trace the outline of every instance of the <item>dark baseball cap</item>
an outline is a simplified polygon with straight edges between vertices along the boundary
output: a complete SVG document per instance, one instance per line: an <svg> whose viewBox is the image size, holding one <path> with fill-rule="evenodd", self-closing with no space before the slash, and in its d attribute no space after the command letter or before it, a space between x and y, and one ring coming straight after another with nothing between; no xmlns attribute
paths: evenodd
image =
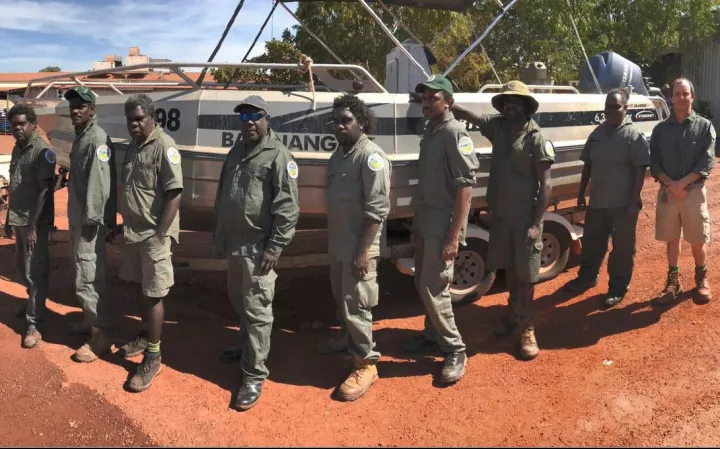
<svg viewBox="0 0 720 449"><path fill-rule="evenodd" d="M418 93L422 93L427 88L434 90L439 90L446 91L448 94L453 95L453 89L452 84L448 78L443 75L432 75L428 81L418 84L414 90Z"/></svg>
<svg viewBox="0 0 720 449"><path fill-rule="evenodd" d="M64 94L64 98L69 101L72 97L79 97L84 101L94 105L96 104L96 97L94 93L86 86L79 86L69 90Z"/></svg>
<svg viewBox="0 0 720 449"><path fill-rule="evenodd" d="M258 109L263 110L267 113L269 113L269 109L267 104L260 96L256 95L251 95L246 98L239 103L234 109L234 113L238 113L243 106L248 105L252 106Z"/></svg>

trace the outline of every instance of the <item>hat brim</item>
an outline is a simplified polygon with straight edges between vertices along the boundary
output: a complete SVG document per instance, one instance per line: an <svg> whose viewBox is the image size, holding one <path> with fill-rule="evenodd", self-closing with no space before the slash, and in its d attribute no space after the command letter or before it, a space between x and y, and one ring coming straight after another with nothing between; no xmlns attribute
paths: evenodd
<svg viewBox="0 0 720 449"><path fill-rule="evenodd" d="M447 90L442 87L435 85L431 83L418 83L420 84L416 85L415 92L418 93L422 93L427 89L438 91L443 91L447 93L448 95L453 96L453 93Z"/></svg>
<svg viewBox="0 0 720 449"><path fill-rule="evenodd" d="M539 104L535 98L529 95L515 92L508 92L495 95L491 100L491 104L496 110L502 114L503 112L504 98L511 96L522 98L526 104L527 113L531 115L535 114L539 108Z"/></svg>
<svg viewBox="0 0 720 449"><path fill-rule="evenodd" d="M264 108L260 106L250 103L240 103L235 107L233 111L236 113L239 113L241 109L245 106L249 106L255 108L255 109L267 112L267 109Z"/></svg>
<svg viewBox="0 0 720 449"><path fill-rule="evenodd" d="M70 101L71 99L75 97L79 98L83 101L90 104L95 104L95 102L86 98L76 91L76 90L73 89L66 91L64 95L63 96L66 100Z"/></svg>

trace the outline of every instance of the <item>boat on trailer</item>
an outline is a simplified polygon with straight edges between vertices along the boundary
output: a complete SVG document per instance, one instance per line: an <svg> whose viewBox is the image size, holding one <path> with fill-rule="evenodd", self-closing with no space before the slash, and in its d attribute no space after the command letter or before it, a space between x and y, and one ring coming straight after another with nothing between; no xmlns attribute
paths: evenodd
<svg viewBox="0 0 720 449"><path fill-rule="evenodd" d="M96 109L99 123L115 143L118 171L129 142L123 106L129 94L122 91L134 83L130 80L80 81L82 77L121 73L133 69L165 70L178 74L185 84L185 89L149 89L156 108L156 121L176 142L182 156L184 187L180 212L182 230L210 231L217 185L225 156L240 136L240 119L232 110L244 98L252 94L260 95L268 103L272 127L293 154L299 166L300 221L297 229L322 229L325 225L326 208L325 197L327 162L338 146L332 127L332 105L335 98L345 93L355 94L370 106L377 119L377 125L371 137L387 154L393 165L391 184L391 209L388 221L388 240L383 256L393 259L401 271L412 275L408 229L413 215L413 195L418 183L419 144L426 123L419 104L413 100L413 87L430 76L430 66L419 42L399 42L365 0L354 0L365 8L397 46L388 57L388 82L384 87L363 67L345 63L320 41L339 62L331 64L311 64L310 76L315 75L321 83L295 86L264 86L232 83L228 84L198 82L185 75L184 68L232 68L258 70L308 70L308 65L268 63L159 62L41 78L28 83L24 99L37 106L39 122L57 153L58 165L68 171L74 133L67 101L48 98L50 89L86 85L98 95ZM544 240L542 279L553 277L564 269L570 245L582 235L582 211L557 209L561 201L576 198L583 165L579 155L589 135L604 119L605 95L599 91L594 94L580 93L572 86L529 85L540 106L534 118L556 149L556 162L552 167L552 199L556 211L547 213ZM479 297L490 288L495 273L485 273L483 264L488 224L483 215L492 146L471 124L466 124L481 164L471 201L473 210L468 230L469 246L460 252L456 265L453 295L456 301L468 302ZM632 94L627 112L648 140L655 125L667 115L667 106L662 98ZM502 84L487 84L477 92L456 92L455 101L480 114L496 114L490 100ZM468 0L374 0L381 4L464 12L475 3ZM477 47L517 0L513 0L502 8L486 31L445 71L446 76L470 51ZM350 73L352 79L339 79L336 72ZM275 4L292 13L281 0ZM316 243L307 246L326 248L326 244Z"/></svg>

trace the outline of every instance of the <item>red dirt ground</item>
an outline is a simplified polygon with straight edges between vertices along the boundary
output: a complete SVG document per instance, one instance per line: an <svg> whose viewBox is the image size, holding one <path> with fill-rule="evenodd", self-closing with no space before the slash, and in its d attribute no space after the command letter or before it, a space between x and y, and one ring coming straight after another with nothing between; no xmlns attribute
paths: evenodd
<svg viewBox="0 0 720 449"><path fill-rule="evenodd" d="M507 294L499 283L495 292L474 304L457 309L457 321L468 346L469 361L466 377L452 387L440 388L433 382L442 360L434 357L405 358L400 350L403 339L423 327L423 310L413 292L412 279L399 274L388 264L381 268L381 303L375 310L377 348L384 353L379 367L380 379L365 397L354 403L337 403L330 395L350 369L344 356L319 356L312 351L315 339L327 335L327 330L311 330L306 324L316 318L332 321L333 309L325 268L282 271L277 284L275 329L269 365L271 374L259 406L240 414L227 408L239 377L238 366L218 362L219 350L234 343L236 319L225 293L225 273L176 272L177 285L168 297L163 350L164 369L150 390L139 395L124 392L123 384L138 360L126 361L114 355L86 366L72 362L69 355L84 342L82 338L65 336L65 324L82 316L74 300L64 232L57 233L52 252L51 299L48 303L46 340L34 351L19 348L24 321L13 316L13 309L23 303L25 293L15 276L11 241L0 239L0 349L5 363L0 364L0 440L9 445L78 445L309 446L503 445L602 446L656 445L713 446L720 444L720 368L716 349L720 315L718 303L699 307L687 295L678 303L660 310L651 307L648 300L664 286L666 266L663 244L653 241L656 186L651 181L644 192L645 210L639 222L636 273L628 298L619 307L603 313L598 306L608 278L603 272L600 286L577 298L556 291L577 273L577 266L536 288L537 336L542 352L534 362L517 361L510 341L494 337L488 327L500 318ZM133 287L117 280L117 246L110 247L110 284L116 316L116 337L120 340L132 337L137 329ZM720 183L714 179L708 185L713 229L718 229ZM688 247L683 248L681 281L691 289L693 263ZM720 289L717 248L712 244L709 259L712 284ZM64 216L66 191L58 193L57 213ZM60 218L57 226L66 230L66 222Z"/></svg>

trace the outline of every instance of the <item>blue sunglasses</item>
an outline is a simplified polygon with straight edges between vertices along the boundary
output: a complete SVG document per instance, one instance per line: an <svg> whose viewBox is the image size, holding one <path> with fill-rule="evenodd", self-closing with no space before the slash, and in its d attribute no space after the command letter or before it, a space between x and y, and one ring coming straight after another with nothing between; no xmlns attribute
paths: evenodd
<svg viewBox="0 0 720 449"><path fill-rule="evenodd" d="M240 119L241 121L247 123L245 122L251 121L255 122L261 119L267 115L267 113L260 111L259 112L255 112L250 114L246 113L244 113L240 114Z"/></svg>

